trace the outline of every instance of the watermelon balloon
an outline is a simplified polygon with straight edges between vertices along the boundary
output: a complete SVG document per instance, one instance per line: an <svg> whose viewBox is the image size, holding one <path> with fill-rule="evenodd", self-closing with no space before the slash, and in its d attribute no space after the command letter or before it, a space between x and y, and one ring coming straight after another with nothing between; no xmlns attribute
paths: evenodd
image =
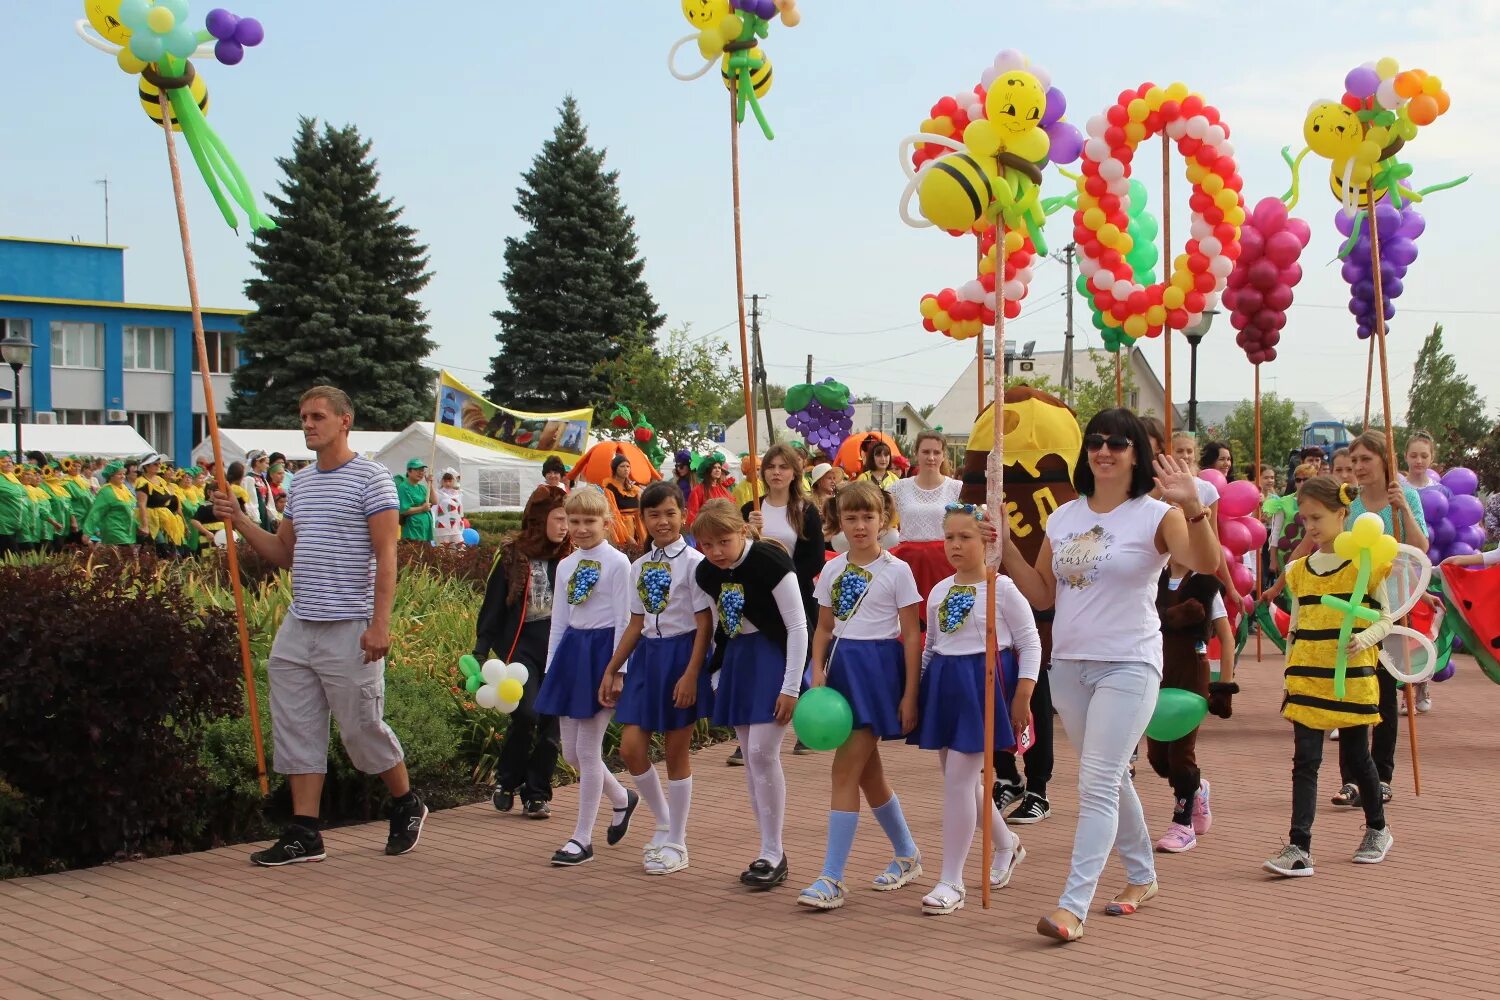
<svg viewBox="0 0 1500 1000"><path fill-rule="evenodd" d="M1480 667L1491 680L1500 683L1500 597L1500 565L1477 570L1451 565L1444 565L1440 567L1444 600L1448 608L1448 621L1456 634L1475 658Z"/></svg>

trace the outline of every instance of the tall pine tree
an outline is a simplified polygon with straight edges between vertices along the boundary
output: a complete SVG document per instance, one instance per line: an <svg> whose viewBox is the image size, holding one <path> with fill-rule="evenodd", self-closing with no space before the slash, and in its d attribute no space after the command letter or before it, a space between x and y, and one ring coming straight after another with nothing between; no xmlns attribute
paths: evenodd
<svg viewBox="0 0 1500 1000"><path fill-rule="evenodd" d="M287 176L280 184L282 195L269 195L277 228L261 233L252 248L259 277L246 281L247 294L256 307L243 324L242 363L234 374L229 417L238 426L297 427L299 395L315 384L333 384L345 390L354 402L358 426L364 429L399 429L416 420L432 419L434 377L421 363L433 346L417 295L430 279L425 246L417 243L415 230L399 221L403 210L377 192L379 177L369 144L353 126L319 128L315 119L302 118L291 157L277 160Z"/></svg>
<svg viewBox="0 0 1500 1000"><path fill-rule="evenodd" d="M646 286L632 217L624 210L617 184L618 172L604 170L605 152L591 147L573 96L564 99L554 136L544 144L518 190L516 212L530 227L523 238L506 238L504 286L509 306L492 314L501 326L489 381L494 401L527 409L569 408L600 403L607 387L595 367L633 345L650 342L665 320Z"/></svg>

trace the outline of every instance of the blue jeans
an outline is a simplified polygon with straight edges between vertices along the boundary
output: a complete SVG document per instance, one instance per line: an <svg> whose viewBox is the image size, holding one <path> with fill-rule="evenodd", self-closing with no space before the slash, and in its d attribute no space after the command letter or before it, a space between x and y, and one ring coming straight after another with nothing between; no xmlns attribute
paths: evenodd
<svg viewBox="0 0 1500 1000"><path fill-rule="evenodd" d="M1155 881L1153 848L1141 805L1126 769L1154 711L1161 678L1154 667L1144 662L1089 661L1053 659L1051 674L1052 699L1069 738L1079 753L1079 815L1069 876L1058 906L1085 920L1111 847L1119 852L1130 885L1146 885Z"/></svg>

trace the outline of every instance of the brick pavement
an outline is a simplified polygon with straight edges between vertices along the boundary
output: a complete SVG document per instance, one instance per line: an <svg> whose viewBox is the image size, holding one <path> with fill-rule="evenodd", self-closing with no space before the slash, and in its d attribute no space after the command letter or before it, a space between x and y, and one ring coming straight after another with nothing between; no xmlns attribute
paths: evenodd
<svg viewBox="0 0 1500 1000"><path fill-rule="evenodd" d="M601 848L596 863L555 871L545 861L570 830L576 789L560 789L553 820L539 824L480 805L433 814L418 851L402 859L383 857L384 825L351 826L328 833L329 861L267 872L247 865L252 845L0 883L0 998L584 997L1028 997L1447 998L1500 996L1500 872L1489 793L1500 767L1495 728L1500 692L1465 660L1455 681L1435 687L1436 712L1421 719L1425 794L1413 799L1403 723L1396 798L1388 811L1397 843L1385 865L1364 868L1347 862L1360 836L1360 814L1322 805L1315 833L1316 878L1275 882L1258 868L1285 835L1289 810L1290 735L1276 713L1279 662L1242 664L1242 694L1233 721L1209 720L1199 755L1214 785L1215 827L1193 853L1160 859L1162 895L1134 918L1091 918L1085 941L1063 948L1034 934L1036 917L1052 908L1064 878L1075 819L1074 755L1061 734L1051 820L1022 830L1030 857L987 913L974 902L951 918L922 917L918 899L938 874L940 792L934 755L901 746L887 752L887 767L932 867L919 883L892 895L856 889L844 910L814 914L792 904L822 860L829 757L784 757L790 788L786 840L794 874L789 886L766 894L748 894L735 880L757 844L740 770L725 769L723 746L698 753L690 870L668 878L646 878L639 867L642 828L617 849ZM851 884L860 885L883 866L889 848L867 815L850 862ZM1168 788L1144 767L1138 780L1154 831L1169 820ZM1124 880L1113 860L1101 887L1101 904ZM1323 799L1337 787L1335 754L1324 761ZM977 841L968 881L977 886Z"/></svg>

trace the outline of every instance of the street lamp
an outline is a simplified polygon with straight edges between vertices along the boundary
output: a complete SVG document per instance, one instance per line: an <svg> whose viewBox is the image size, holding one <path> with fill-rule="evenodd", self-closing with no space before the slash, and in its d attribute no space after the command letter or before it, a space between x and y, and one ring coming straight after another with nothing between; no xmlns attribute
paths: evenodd
<svg viewBox="0 0 1500 1000"><path fill-rule="evenodd" d="M1202 313L1198 322L1182 330L1190 345L1190 393L1188 413L1188 431L1196 433L1196 407L1197 403L1196 390L1197 355L1198 346L1211 327L1213 318L1220 311L1216 309L1207 309Z"/></svg>
<svg viewBox="0 0 1500 1000"><path fill-rule="evenodd" d="M13 406L13 414L15 421L15 450L18 462L22 453L22 437L20 399L20 371L30 360L32 352L36 345L27 337L13 328L9 328L4 339L0 339L0 358L12 368L14 389Z"/></svg>

